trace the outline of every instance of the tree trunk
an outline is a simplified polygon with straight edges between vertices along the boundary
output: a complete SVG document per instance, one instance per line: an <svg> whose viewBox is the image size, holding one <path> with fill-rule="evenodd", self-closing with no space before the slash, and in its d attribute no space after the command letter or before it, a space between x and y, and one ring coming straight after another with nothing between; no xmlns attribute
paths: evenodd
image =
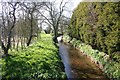
<svg viewBox="0 0 120 80"><path fill-rule="evenodd" d="M20 37L21 49L23 49L23 44L22 37Z"/></svg>
<svg viewBox="0 0 120 80"><path fill-rule="evenodd" d="M5 47L3 42L1 40L1 45L4 52L3 56L1 57L9 56L8 51L9 49Z"/></svg>
<svg viewBox="0 0 120 80"><path fill-rule="evenodd" d="M4 55L7 56L9 56L8 51L10 49L5 49L4 51Z"/></svg>
<svg viewBox="0 0 120 80"><path fill-rule="evenodd" d="M58 35L58 29L54 29L54 37L57 37Z"/></svg>
<svg viewBox="0 0 120 80"><path fill-rule="evenodd" d="M15 49L15 46L16 42L14 36L13 37L13 49Z"/></svg>
<svg viewBox="0 0 120 80"><path fill-rule="evenodd" d="M26 38L24 36L23 39L24 47L26 47Z"/></svg>
<svg viewBox="0 0 120 80"><path fill-rule="evenodd" d="M17 52L18 50L19 42L19 38L17 41L16 48Z"/></svg>
<svg viewBox="0 0 120 80"><path fill-rule="evenodd" d="M27 46L29 46L31 42L33 35L33 23L32 25L33 21L33 16L31 12L30 16L31 14L30 24L31 22L30 27L31 27L30 31L30 35L29 39L27 43Z"/></svg>
<svg viewBox="0 0 120 80"><path fill-rule="evenodd" d="M32 38L32 35L31 35L27 43L27 46L29 46L31 42Z"/></svg>
<svg viewBox="0 0 120 80"><path fill-rule="evenodd" d="M53 41L56 43L58 43L57 39L58 33L58 29L55 29L54 27L54 34Z"/></svg>

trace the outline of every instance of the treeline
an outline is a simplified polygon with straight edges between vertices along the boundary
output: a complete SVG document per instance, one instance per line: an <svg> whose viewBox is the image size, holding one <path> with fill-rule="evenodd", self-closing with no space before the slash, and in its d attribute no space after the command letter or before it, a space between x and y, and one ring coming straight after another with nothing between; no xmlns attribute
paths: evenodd
<svg viewBox="0 0 120 80"><path fill-rule="evenodd" d="M120 56L120 2L98 2L100 3L96 2L87 3L83 2L78 5L78 6L74 11L71 19L69 28L68 29L69 36L70 36L82 41L83 42L90 45L94 48L104 52L110 55L111 58Z"/></svg>

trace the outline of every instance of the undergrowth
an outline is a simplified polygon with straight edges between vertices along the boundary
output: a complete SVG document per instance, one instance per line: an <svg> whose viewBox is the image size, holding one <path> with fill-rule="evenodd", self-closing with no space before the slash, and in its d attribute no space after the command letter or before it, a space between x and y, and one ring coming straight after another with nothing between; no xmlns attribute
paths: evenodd
<svg viewBox="0 0 120 80"><path fill-rule="evenodd" d="M58 55L58 50L53 44L51 35L47 34L42 34L40 39L39 40L28 47L27 47L22 50L18 50L20 51L13 50L9 52L12 56L11 56L4 58L0 59L0 64L2 64L2 69L0 68L2 71L1 70L0 74L2 77L2 79L6 79L7 80L7 79L22 80L40 80L53 79L55 80L59 78L62 79L66 78L66 75L63 68L64 68L61 60L59 56Z"/></svg>

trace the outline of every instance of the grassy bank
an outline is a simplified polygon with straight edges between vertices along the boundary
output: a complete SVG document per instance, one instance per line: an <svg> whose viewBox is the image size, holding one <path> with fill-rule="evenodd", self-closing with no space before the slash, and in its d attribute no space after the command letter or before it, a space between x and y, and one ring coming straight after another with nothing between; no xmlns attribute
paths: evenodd
<svg viewBox="0 0 120 80"><path fill-rule="evenodd" d="M64 72L62 63L60 58L58 54L58 50L53 44L51 35L47 34L42 34L40 39L39 40L28 47L18 51L14 50L12 52L8 52L13 56L10 56L6 58L0 59L0 64L2 64L2 70L1 74L3 79L11 79L24 80L28 79L26 80L36 80L51 79L55 79L53 80L60 78L66 78L65 72Z"/></svg>
<svg viewBox="0 0 120 80"><path fill-rule="evenodd" d="M71 41L70 40L70 37L66 35L65 37L64 35L64 39L67 43L68 42L70 41L70 43L75 47L76 47L85 54L85 55L90 57L92 61L93 61L97 64L99 65L99 66L107 76L111 79L113 79L120 80L120 62L115 62L115 61L110 59L109 55L105 54L107 53L101 52L97 50L91 49L93 48L89 45L87 45L78 40L77 41L74 37Z"/></svg>

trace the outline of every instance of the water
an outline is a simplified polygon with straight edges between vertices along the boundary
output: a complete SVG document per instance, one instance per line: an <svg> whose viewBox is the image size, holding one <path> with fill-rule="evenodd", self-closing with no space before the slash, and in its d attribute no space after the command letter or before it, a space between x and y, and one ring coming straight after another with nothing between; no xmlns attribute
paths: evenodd
<svg viewBox="0 0 120 80"><path fill-rule="evenodd" d="M61 58L62 58L62 61L65 67L65 71L67 74L68 79L69 78L73 78L71 71L72 71L71 68L69 60L70 62L68 53L67 48L64 44L60 44L59 50Z"/></svg>
<svg viewBox="0 0 120 80"><path fill-rule="evenodd" d="M95 64L87 57L81 52L77 49L69 45L67 45L63 43L58 42L60 43L59 46L59 50L61 58L65 67L65 71L67 75L67 78L70 79L81 79L85 78L85 80L90 80L91 78L95 80L110 80L106 78L106 77L96 64Z"/></svg>

